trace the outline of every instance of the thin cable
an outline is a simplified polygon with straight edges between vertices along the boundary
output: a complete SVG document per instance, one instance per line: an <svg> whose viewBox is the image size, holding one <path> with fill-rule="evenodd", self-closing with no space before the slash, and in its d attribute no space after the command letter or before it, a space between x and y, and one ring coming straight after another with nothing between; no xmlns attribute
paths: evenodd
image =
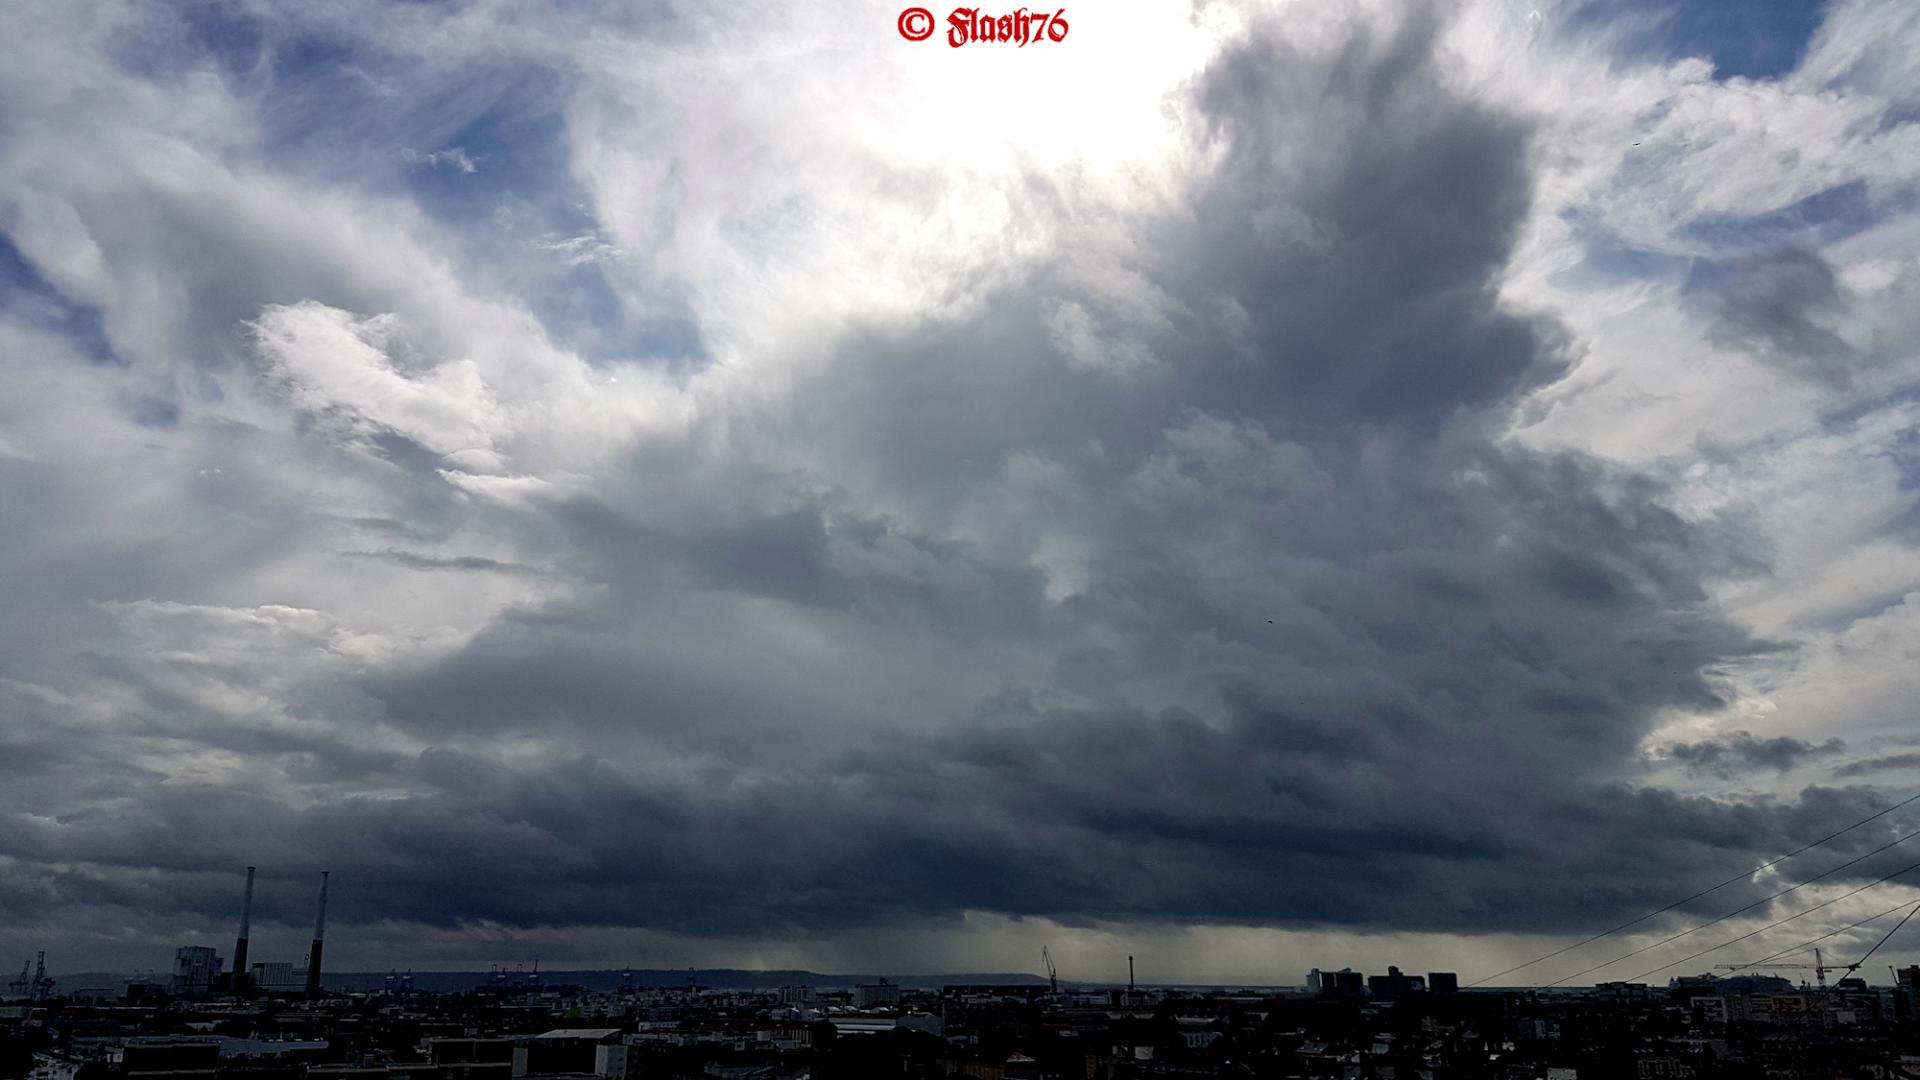
<svg viewBox="0 0 1920 1080"><path fill-rule="evenodd" d="M1883 846L1780 891L1720 917L1697 925L1662 940L1542 985L1535 988L1548 988L1660 947L1705 928L1721 923L1812 883L1823 879L1920 835L1919 828Z"/></svg>
<svg viewBox="0 0 1920 1080"><path fill-rule="evenodd" d="M1680 965L1732 945L1759 935L1769 930L1882 884L1893 878L1920 868L1920 861L1907 867L1841 895L1814 905L1792 915L1787 916L1747 933L1697 952L1681 959L1629 977L1626 981L1637 981L1643 978Z"/></svg>
<svg viewBox="0 0 1920 1080"><path fill-rule="evenodd" d="M1805 950L1824 940L1861 927L1909 906L1912 901L1904 901L1883 911L1852 924L1832 930L1794 946L1768 955L1757 960L1737 965L1729 965L1730 971L1744 971L1770 962L1781 957ZM1827 970L1838 970L1836 967Z"/></svg>
<svg viewBox="0 0 1920 1080"><path fill-rule="evenodd" d="M1920 912L1920 903L1916 903L1913 909L1908 912L1898 923L1858 960L1844 969L1849 976L1856 971L1883 945L1907 923L1916 912ZM1838 980L1826 989L1829 994L1838 987Z"/></svg>
<svg viewBox="0 0 1920 1080"><path fill-rule="evenodd" d="M1916 794L1845 828L1771 860L1749 871L1744 872L1683 899L1649 912L1637 918L1540 957L1468 983L1467 986L1475 986L1559 956L1668 912L1734 883L1749 879L1755 874L1821 845L1903 807L1920 800L1920 794Z"/></svg>

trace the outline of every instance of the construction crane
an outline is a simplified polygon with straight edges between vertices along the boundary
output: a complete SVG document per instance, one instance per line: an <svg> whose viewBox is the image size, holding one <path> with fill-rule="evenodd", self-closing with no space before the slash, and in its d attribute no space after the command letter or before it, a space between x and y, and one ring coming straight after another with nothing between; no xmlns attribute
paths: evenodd
<svg viewBox="0 0 1920 1080"><path fill-rule="evenodd" d="M1757 969L1811 969L1815 971L1819 988L1824 991L1827 985L1826 976L1830 968L1826 966L1820 949L1814 948L1815 960L1812 964L1803 963L1763 963L1732 965L1720 965L1726 970L1733 972Z"/></svg>
<svg viewBox="0 0 1920 1080"><path fill-rule="evenodd" d="M1049 994L1058 994L1057 972L1048 947L1043 945L1042 956L1043 964L1047 970L1049 983Z"/></svg>

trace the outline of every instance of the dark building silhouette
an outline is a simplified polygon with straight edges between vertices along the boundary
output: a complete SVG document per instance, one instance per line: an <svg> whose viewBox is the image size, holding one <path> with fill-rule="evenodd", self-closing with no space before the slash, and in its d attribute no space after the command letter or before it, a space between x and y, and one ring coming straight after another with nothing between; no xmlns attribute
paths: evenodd
<svg viewBox="0 0 1920 1080"><path fill-rule="evenodd" d="M250 970L248 962L251 906L253 901L254 883L256 868L250 864L246 869L246 879L240 923L234 951L231 978L231 987L234 993L243 997L250 994Z"/></svg>
<svg viewBox="0 0 1920 1080"><path fill-rule="evenodd" d="M1390 966L1387 974L1370 977L1367 981L1368 990L1371 996L1377 999L1392 1000L1425 991L1425 983L1422 977L1405 975L1395 966Z"/></svg>
<svg viewBox="0 0 1920 1080"><path fill-rule="evenodd" d="M1358 996L1365 992L1365 976L1361 973L1346 969L1334 972L1315 969L1309 973L1308 982L1309 989L1324 996Z"/></svg>
<svg viewBox="0 0 1920 1080"><path fill-rule="evenodd" d="M322 870L315 931L311 946L306 985L306 995L310 1000L319 998L321 994L321 978L328 881L329 873Z"/></svg>

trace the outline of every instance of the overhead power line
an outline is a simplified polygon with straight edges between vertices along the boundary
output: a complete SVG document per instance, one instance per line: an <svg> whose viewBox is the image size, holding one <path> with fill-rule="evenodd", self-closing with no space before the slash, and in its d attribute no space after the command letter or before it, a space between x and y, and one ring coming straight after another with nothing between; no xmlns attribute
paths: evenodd
<svg viewBox="0 0 1920 1080"><path fill-rule="evenodd" d="M1911 905L1913 901L1904 901L1887 909L1854 923L1827 932L1808 940L1753 961L1731 966L1735 970L1742 970L1766 964L1779 958L1803 951L1814 946L1820 942L1866 925Z"/></svg>
<svg viewBox="0 0 1920 1080"><path fill-rule="evenodd" d="M1665 945L1703 929L1723 922L1848 868L1920 835L1920 829L1916 829L1881 847L1801 881L1787 888L1711 920L1696 925L1661 940L1541 985L1542 988L1555 986Z"/></svg>
<svg viewBox="0 0 1920 1080"><path fill-rule="evenodd" d="M1908 805L1920 800L1920 792L1851 825L1775 858L1753 869L1734 876L1677 901L1547 954L1470 982L1467 986L1476 986L1557 957L1622 931L1708 895L1731 884L1749 879L1755 874L1828 842Z"/></svg>
<svg viewBox="0 0 1920 1080"><path fill-rule="evenodd" d="M1630 976L1628 981L1635 981L1680 965L1759 935L1769 930L1851 897L1892 879L1920 868L1920 861L1885 876L1874 881L1780 919L1747 933L1712 946L1670 963Z"/></svg>
<svg viewBox="0 0 1920 1080"><path fill-rule="evenodd" d="M1916 903L1913 909L1908 911L1906 915L1877 942L1857 961L1847 966L1844 970L1846 974L1850 975L1858 969L1911 919L1916 912L1920 912L1920 903ZM1839 979L1834 984L1828 987L1828 993L1837 988Z"/></svg>

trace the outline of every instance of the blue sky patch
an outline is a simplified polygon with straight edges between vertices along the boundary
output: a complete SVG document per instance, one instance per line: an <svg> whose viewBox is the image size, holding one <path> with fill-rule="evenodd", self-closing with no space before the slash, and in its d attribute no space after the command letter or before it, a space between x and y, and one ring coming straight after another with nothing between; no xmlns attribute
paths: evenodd
<svg viewBox="0 0 1920 1080"><path fill-rule="evenodd" d="M1726 249L1770 247L1788 243L1816 248L1854 234L1882 219L1882 208L1876 207L1865 182L1857 181L1823 190L1770 213L1755 215L1708 214L1699 216L1678 230L1679 236Z"/></svg>
<svg viewBox="0 0 1920 1080"><path fill-rule="evenodd" d="M1824 5L1813 0L1616 0L1604 3L1590 2L1575 8L1568 27L1580 32L1602 24L1628 29L1627 47L1636 56L1675 58L1704 55L1714 62L1716 78L1775 78L1795 68L1823 17Z"/></svg>
<svg viewBox="0 0 1920 1080"><path fill-rule="evenodd" d="M122 363L109 342L101 309L92 305L75 302L50 284L27 259L6 233L0 233L0 309L23 320L37 329L65 337L84 355L96 363Z"/></svg>

